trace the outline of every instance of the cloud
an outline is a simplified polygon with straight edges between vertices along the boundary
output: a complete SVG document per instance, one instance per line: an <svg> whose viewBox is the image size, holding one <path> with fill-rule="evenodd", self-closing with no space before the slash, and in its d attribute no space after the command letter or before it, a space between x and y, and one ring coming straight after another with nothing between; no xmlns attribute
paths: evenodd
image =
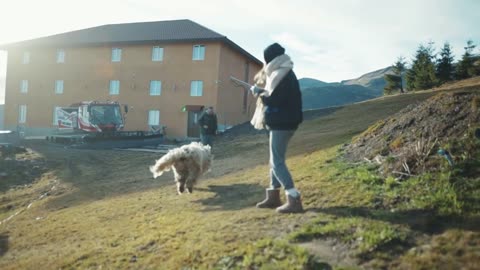
<svg viewBox="0 0 480 270"><path fill-rule="evenodd" d="M308 42L303 40L297 36L291 33L284 32L279 34L275 34L271 36L271 39L281 44L282 46L287 47L299 53L304 54L314 54L316 55L325 53L327 51L314 44L322 44L320 43L316 43Z"/></svg>
<svg viewBox="0 0 480 270"><path fill-rule="evenodd" d="M295 61L298 76L318 76L318 79L331 81L351 78L373 70L392 64L398 56L402 55L410 59L419 44L434 40L438 49L446 40L451 43L458 59L462 52L467 39L472 38L476 43L480 43L480 33L478 29L478 10L480 10L480 1L472 0L406 0L394 3L382 0L344 0L340 1L318 0L305 0L299 1L277 0L252 1L248 0L210 0L201 2L201 13L194 2L185 0L166 2L155 0L98 1L94 0L75 1L49 0L37 1L9 0L7 5L2 6L3 16L0 17L0 25L11 25L15 27L3 28L0 43L37 37L99 25L112 23L185 19L190 19L229 37L233 41L260 59L263 59L263 49L272 42L276 41L282 44ZM25 10L26 2L29 8Z"/></svg>

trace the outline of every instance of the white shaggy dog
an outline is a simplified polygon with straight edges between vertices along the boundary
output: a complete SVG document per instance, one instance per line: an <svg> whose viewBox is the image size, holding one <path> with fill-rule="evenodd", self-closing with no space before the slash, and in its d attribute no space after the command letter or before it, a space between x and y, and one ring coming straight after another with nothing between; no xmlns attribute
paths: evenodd
<svg viewBox="0 0 480 270"><path fill-rule="evenodd" d="M209 172L213 158L211 151L211 147L197 142L193 142L171 150L168 153L157 160L155 165L149 167L155 178L163 174L164 171L169 171L172 167L175 177L175 181L177 184L177 192L180 194L184 192L186 186L188 192L193 193L193 186L196 182L198 178L208 171Z"/></svg>

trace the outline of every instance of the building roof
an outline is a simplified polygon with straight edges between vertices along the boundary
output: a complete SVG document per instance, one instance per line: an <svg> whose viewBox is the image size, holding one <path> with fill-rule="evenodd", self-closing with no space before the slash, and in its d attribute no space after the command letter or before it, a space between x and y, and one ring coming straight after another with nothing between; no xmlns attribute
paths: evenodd
<svg viewBox="0 0 480 270"><path fill-rule="evenodd" d="M250 54L225 36L218 33L190 20L179 20L129 23L104 25L85 29L68 32L44 37L18 42L8 44L0 45L0 49L8 50L13 48L22 47L60 47L93 46L113 44L137 44L157 42L160 43L171 43L201 41L219 41L224 42L261 65L262 62Z"/></svg>

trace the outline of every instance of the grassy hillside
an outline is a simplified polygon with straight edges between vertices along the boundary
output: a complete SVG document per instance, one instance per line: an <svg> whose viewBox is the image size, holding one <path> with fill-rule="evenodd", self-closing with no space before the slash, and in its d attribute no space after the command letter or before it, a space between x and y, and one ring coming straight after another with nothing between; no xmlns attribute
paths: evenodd
<svg viewBox="0 0 480 270"><path fill-rule="evenodd" d="M214 150L215 160L212 172L204 177L191 195L176 195L172 174L168 173L153 181L147 167L159 157L155 154L114 151L71 150L33 141L28 144L33 152L17 155L17 159L43 160L50 169L39 177L26 178L19 173L8 176L19 180L32 179L21 186L12 186L0 194L0 269L332 269L390 268L407 269L457 269L474 269L479 258L480 235L477 224L478 213L456 216L461 223L447 222L448 218L419 205L401 209L387 208L380 203L384 197L395 198L374 173L370 167L344 163L336 158L343 145L377 121L395 113L413 103L427 99L436 91L385 97L348 106L304 113L306 120L295 135L289 148L287 163L303 196L306 213L298 215L278 215L274 211L254 208L255 203L263 198L265 188L268 184L268 141L265 133L228 134L218 138ZM468 91L480 91L479 86Z"/></svg>
<svg viewBox="0 0 480 270"><path fill-rule="evenodd" d="M385 74L388 74L392 72L392 68L390 67L386 67L388 68L385 68L370 72L363 75L355 79L347 80L340 82L344 85L359 85L372 89L376 93L383 93L383 89L386 84L386 82L384 78Z"/></svg>
<svg viewBox="0 0 480 270"><path fill-rule="evenodd" d="M371 99L383 95L383 89L386 84L384 77L386 73L391 72L391 68L385 68L365 74L356 79L342 81L341 83L326 83L318 80L307 78L303 78L299 80L300 86L302 91L303 107L304 110L316 109L343 105Z"/></svg>
<svg viewBox="0 0 480 270"><path fill-rule="evenodd" d="M300 78L299 81L300 88L303 89L314 87L321 87L329 85L330 83L325 82L318 80L310 78Z"/></svg>
<svg viewBox="0 0 480 270"><path fill-rule="evenodd" d="M306 110L336 106L344 105L375 98L379 96L374 93L369 89L359 85L338 85L336 86L327 86L303 89L302 93L303 109Z"/></svg>

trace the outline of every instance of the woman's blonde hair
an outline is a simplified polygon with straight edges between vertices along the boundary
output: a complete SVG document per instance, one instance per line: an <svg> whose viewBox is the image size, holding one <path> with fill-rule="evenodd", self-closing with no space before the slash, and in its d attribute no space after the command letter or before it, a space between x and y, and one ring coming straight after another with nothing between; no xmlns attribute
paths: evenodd
<svg viewBox="0 0 480 270"><path fill-rule="evenodd" d="M254 81L256 85L265 85L266 81L266 74L265 67L263 67L254 77Z"/></svg>

